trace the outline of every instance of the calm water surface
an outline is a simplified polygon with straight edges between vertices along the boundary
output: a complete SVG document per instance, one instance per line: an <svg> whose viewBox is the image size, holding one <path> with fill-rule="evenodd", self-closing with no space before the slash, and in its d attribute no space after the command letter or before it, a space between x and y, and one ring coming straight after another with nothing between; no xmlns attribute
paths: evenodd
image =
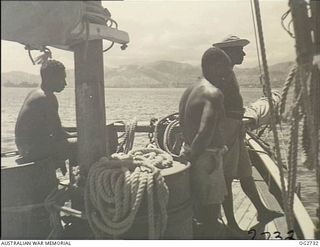
<svg viewBox="0 0 320 247"><path fill-rule="evenodd" d="M135 117L139 120L149 121L153 117L159 118L178 111L178 107L179 101L184 89L168 88L161 89L113 88L109 88L105 90L106 104L106 112L107 120L129 120ZM18 113L27 94L32 89L28 88L2 88L1 97L1 152L12 150L16 149L14 142L14 127ZM301 192L303 202L314 221L316 220L317 194L317 187L314 173L301 166L299 167L298 182L301 183ZM75 96L73 88L67 88L61 93L57 95L60 106L59 111L63 126L69 127L74 126L76 122L75 115ZM243 88L241 91L246 105L254 101L262 96L262 89L252 88ZM283 138L285 142L288 134L285 130Z"/></svg>

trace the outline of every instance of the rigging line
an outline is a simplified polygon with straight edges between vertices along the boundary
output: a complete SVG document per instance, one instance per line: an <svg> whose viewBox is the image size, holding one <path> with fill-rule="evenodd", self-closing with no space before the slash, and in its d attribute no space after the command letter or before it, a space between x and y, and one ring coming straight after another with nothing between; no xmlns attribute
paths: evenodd
<svg viewBox="0 0 320 247"><path fill-rule="evenodd" d="M262 62L265 78L265 89L267 96L270 109L271 117L271 126L273 134L276 154L277 163L280 175L281 180L282 194L282 198L286 216L288 216L289 208L287 202L286 186L285 185L284 176L283 163L281 158L281 154L278 134L277 130L276 125L275 111L272 98L271 86L266 55L262 26L261 15L260 11L259 0L254 0L255 10L256 14L257 26L261 51ZM288 229L292 228L290 219L286 217L287 219Z"/></svg>
<svg viewBox="0 0 320 247"><path fill-rule="evenodd" d="M107 48L103 50L103 53L109 50L113 47L114 43L113 41L110 46Z"/></svg>
<svg viewBox="0 0 320 247"><path fill-rule="evenodd" d="M253 7L252 1L254 0L251 0L250 2L251 10L253 25L255 36L256 49L258 61L260 75L259 79L261 84L263 85L263 82L261 77L262 73L261 62L259 48L258 40L257 35L256 25L254 12Z"/></svg>
<svg viewBox="0 0 320 247"><path fill-rule="evenodd" d="M288 26L287 28L284 24L284 21L287 17L291 11L291 9L287 10L281 17L281 25L282 27L289 35L290 36L293 38L294 38L294 34L290 31L290 26L292 21L291 19L288 25Z"/></svg>
<svg viewBox="0 0 320 247"><path fill-rule="evenodd" d="M30 49L32 48L27 48L28 52L28 55L33 65L35 65L35 62L32 56L31 51ZM25 49L26 49L26 48L25 47Z"/></svg>

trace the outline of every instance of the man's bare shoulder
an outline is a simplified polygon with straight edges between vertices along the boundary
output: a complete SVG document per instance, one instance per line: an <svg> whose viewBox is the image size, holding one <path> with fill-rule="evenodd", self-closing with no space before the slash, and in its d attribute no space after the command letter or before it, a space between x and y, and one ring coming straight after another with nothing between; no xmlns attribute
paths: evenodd
<svg viewBox="0 0 320 247"><path fill-rule="evenodd" d="M37 88L39 89L36 89L30 92L30 96L35 97L33 98L37 98L41 99L39 98L47 99L56 98L56 96L52 93L48 93L44 92L41 88Z"/></svg>
<svg viewBox="0 0 320 247"><path fill-rule="evenodd" d="M44 92L44 91L39 88L37 89L35 89L30 92L28 96L34 98L34 99L41 98L46 98L46 96Z"/></svg>
<svg viewBox="0 0 320 247"><path fill-rule="evenodd" d="M32 91L28 94L26 101L27 104L47 104L55 101L55 96L52 94L46 94L43 90L39 89L36 89Z"/></svg>
<svg viewBox="0 0 320 247"><path fill-rule="evenodd" d="M210 83L206 81L205 80L202 84L203 92L206 97L207 98L213 100L223 101L224 96L221 90Z"/></svg>

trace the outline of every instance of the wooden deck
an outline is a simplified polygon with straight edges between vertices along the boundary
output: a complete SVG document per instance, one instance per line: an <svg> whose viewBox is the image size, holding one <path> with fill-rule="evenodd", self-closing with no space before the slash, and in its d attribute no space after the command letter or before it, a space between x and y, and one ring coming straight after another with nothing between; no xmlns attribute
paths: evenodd
<svg viewBox="0 0 320 247"><path fill-rule="evenodd" d="M286 226L285 217L281 217L269 222L265 223L259 223L257 220L257 212L254 206L250 200L245 194L242 190L240 184L239 180L234 180L233 184L233 188L234 210L236 220L241 228L246 231L253 229L257 230L254 239L277 239L276 237L280 235L284 238L288 237L288 231ZM282 211L280 206L278 202L268 190L268 186L262 178L256 169L253 166L253 174L256 184L257 188L262 199L265 204L268 208L273 210ZM222 218L223 222L227 222L227 221L222 210ZM248 239L253 239L253 232L248 235Z"/></svg>

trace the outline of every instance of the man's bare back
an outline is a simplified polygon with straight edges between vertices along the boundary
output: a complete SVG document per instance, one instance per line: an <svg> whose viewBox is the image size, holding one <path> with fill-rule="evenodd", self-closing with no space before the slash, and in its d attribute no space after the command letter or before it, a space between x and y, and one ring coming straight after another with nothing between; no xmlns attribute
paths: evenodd
<svg viewBox="0 0 320 247"><path fill-rule="evenodd" d="M40 89L36 89L27 96L18 116L15 130L16 142L18 148L21 155L25 157L30 157L31 159L46 158L51 151L52 145L59 142L63 142L65 139L64 133L62 130L61 122L58 113L58 102L56 97L53 93L47 94Z"/></svg>
<svg viewBox="0 0 320 247"><path fill-rule="evenodd" d="M190 145L193 155L197 156L207 148L219 147L223 146L223 140L221 134L221 128L220 123L224 118L223 95L220 90L211 84L206 79L202 79L202 81L194 84L186 90L181 99L179 107L180 126L182 127L183 133L186 140L186 144Z"/></svg>

